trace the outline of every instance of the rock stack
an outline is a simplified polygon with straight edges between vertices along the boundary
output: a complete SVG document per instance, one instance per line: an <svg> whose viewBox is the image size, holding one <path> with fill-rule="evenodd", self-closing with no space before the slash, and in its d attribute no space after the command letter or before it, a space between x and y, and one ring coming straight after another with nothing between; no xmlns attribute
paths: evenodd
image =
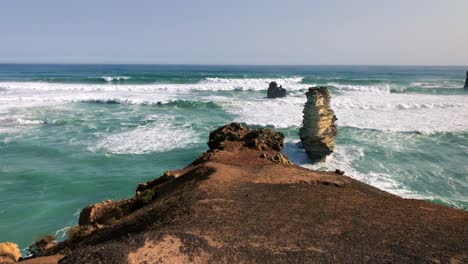
<svg viewBox="0 0 468 264"><path fill-rule="evenodd" d="M274 98L285 97L286 95L286 89L282 88L281 84L278 88L278 86L277 83L273 81L271 83L270 81L269 87L267 93L267 97L270 98Z"/></svg>
<svg viewBox="0 0 468 264"><path fill-rule="evenodd" d="M304 148L307 154L314 163L325 160L326 156L332 153L335 145L335 137L337 133L337 128L335 122L337 119L334 112L330 106L330 95L326 87L313 87L306 93L307 99L304 110L303 126L300 130L299 134Z"/></svg>
<svg viewBox="0 0 468 264"><path fill-rule="evenodd" d="M466 77L464 88L467 89L468 89L468 72L467 70Z"/></svg>

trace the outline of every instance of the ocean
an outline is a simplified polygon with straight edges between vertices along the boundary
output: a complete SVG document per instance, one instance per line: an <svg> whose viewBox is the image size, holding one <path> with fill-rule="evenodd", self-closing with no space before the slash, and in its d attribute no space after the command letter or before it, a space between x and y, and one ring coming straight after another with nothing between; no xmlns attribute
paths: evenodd
<svg viewBox="0 0 468 264"><path fill-rule="evenodd" d="M257 127L268 127L283 132L286 137L286 154L299 165L316 170L344 170L349 176L394 194L407 198L422 199L464 210L468 208L468 92L462 88L467 67L352 66L217 66L173 65L32 65L4 64L0 67L0 241L16 241L23 249L43 235L55 234L62 240L68 228L76 224L81 209L90 204L106 200L132 197L139 183L161 176L165 171L184 167L206 150L209 131L235 120ZM297 142L307 87L327 85L332 95L332 106L338 118L338 131L335 152L324 162L312 166ZM286 98L266 99L266 90L270 81L275 81L289 91Z"/></svg>

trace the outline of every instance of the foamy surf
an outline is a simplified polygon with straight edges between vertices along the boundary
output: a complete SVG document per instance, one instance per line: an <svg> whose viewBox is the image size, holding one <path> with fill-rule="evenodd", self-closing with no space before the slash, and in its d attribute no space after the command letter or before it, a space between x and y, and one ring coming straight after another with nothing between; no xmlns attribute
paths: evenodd
<svg viewBox="0 0 468 264"><path fill-rule="evenodd" d="M176 149L182 149L194 144L199 143L199 137L189 124L175 124L173 116L161 116L154 115L146 118L155 122L150 124L141 125L134 129L126 130L126 131L109 135L100 140L93 146L87 149L95 152L101 150L113 154L146 154L154 152L164 152Z"/></svg>
<svg viewBox="0 0 468 264"><path fill-rule="evenodd" d="M299 140L289 140L285 145L285 154L294 162L299 165L308 169L322 171L333 171L337 170L345 171L346 175L380 189L404 198L427 200L433 201L438 199L443 202L454 207L463 209L463 204L468 202L465 198L459 197L457 202L446 198L442 198L436 194L416 192L402 183L402 179L396 175L394 169L387 169L384 165L380 165L380 171L361 172L356 168L360 167L357 163L361 160L366 159L364 148L356 146L342 146L338 145L333 153L327 157L326 161L310 165L310 161L301 145Z"/></svg>
<svg viewBox="0 0 468 264"><path fill-rule="evenodd" d="M459 132L468 130L468 102L465 96L447 96L412 94L388 94L376 96L372 93L354 92L333 96L332 101L332 106L336 113L338 120L338 125L352 127L390 132L415 133L422 133L426 134L452 132ZM289 97L276 99L254 98L245 100L235 99L218 102L229 112L237 116L235 120L239 122L244 122L251 125L269 126L277 128L300 127L302 123L302 111L306 100L304 95L303 97Z"/></svg>

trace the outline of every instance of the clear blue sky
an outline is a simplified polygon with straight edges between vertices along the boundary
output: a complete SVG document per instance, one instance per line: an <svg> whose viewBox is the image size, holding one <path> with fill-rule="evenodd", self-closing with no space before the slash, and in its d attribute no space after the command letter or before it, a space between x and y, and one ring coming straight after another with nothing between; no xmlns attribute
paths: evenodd
<svg viewBox="0 0 468 264"><path fill-rule="evenodd" d="M234 0L230 1L214 0L172 0L168 1L118 0L2 0L0 4L0 62L71 63L167 63L190 64L400 64L423 65L468 65L468 0L296 0L280 1Z"/></svg>

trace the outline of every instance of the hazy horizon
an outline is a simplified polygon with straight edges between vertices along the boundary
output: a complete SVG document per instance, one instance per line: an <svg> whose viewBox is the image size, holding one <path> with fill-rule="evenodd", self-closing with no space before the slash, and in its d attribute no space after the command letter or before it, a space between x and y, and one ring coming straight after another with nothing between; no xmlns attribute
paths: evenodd
<svg viewBox="0 0 468 264"><path fill-rule="evenodd" d="M49 0L34 2L20 0L0 3L0 34L5 37L0 43L0 64L120 64L199 65L248 65L373 66L466 66L468 62L468 53L465 45L468 41L468 19L464 13L468 8L468 1L454 0L449 2L416 0L409 3L401 0L382 3L368 0L346 1L247 1L241 1L220 3L212 0L189 2L179 0L168 3L159 1L98 1L63 2L56 0Z"/></svg>

